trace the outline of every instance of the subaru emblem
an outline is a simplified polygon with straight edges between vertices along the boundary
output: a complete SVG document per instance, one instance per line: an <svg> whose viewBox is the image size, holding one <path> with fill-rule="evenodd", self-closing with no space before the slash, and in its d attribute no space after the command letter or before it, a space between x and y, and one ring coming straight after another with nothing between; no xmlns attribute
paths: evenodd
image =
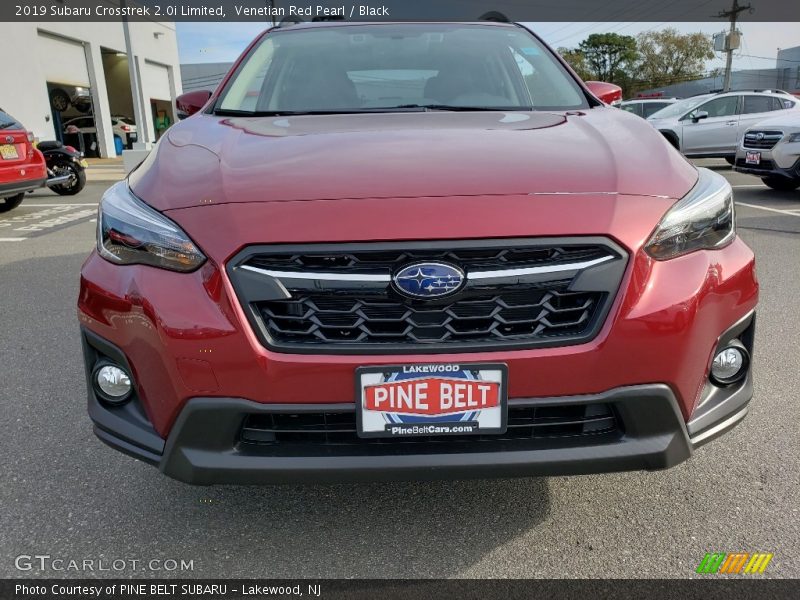
<svg viewBox="0 0 800 600"><path fill-rule="evenodd" d="M5 137L5 141L10 144L11 143L13 143L14 139L14 137L10 135L8 135Z"/></svg>
<svg viewBox="0 0 800 600"><path fill-rule="evenodd" d="M755 137L756 137L756 139L760 141L764 139L765 138L765 134L762 132L758 132Z"/></svg>
<svg viewBox="0 0 800 600"><path fill-rule="evenodd" d="M398 291L404 295L413 298L435 298L450 294L461 288L465 280L464 272L456 266L443 263L426 262L408 265L395 274L393 280Z"/></svg>

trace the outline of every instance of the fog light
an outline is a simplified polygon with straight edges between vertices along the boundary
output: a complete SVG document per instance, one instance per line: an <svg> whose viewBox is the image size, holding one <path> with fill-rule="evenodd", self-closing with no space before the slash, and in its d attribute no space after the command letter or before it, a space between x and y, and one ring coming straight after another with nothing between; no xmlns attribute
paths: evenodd
<svg viewBox="0 0 800 600"><path fill-rule="evenodd" d="M718 352L714 358L711 369L711 377L718 383L725 385L736 382L744 376L747 370L748 360L746 350L739 346L731 345Z"/></svg>
<svg viewBox="0 0 800 600"><path fill-rule="evenodd" d="M116 365L108 364L104 364L95 369L94 376L94 382L96 390L103 399L109 402L120 403L128 399L132 391L132 385L130 377L126 371Z"/></svg>

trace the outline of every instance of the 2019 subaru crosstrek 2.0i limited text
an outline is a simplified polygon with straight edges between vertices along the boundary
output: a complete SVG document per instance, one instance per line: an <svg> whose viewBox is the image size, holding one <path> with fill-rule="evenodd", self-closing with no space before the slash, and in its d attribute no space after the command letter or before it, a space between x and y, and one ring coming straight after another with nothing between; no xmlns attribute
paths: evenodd
<svg viewBox="0 0 800 600"><path fill-rule="evenodd" d="M752 395L751 364L758 287L752 252L736 234L731 186L719 174L693 167L645 120L606 105L548 48L523 26L492 23L362 24L316 23L270 29L253 43L210 99L194 93L178 102L192 116L171 128L140 167L105 193L99 212L97 248L83 265L79 306L91 418L100 439L182 481L202 484L570 474L671 467L743 418Z"/></svg>

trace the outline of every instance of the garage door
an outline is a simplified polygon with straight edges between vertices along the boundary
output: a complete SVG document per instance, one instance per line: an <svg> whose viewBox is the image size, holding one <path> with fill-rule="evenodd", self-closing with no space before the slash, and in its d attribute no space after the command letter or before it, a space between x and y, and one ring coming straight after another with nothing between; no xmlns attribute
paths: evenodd
<svg viewBox="0 0 800 600"><path fill-rule="evenodd" d="M169 80L169 73L167 67L146 61L143 68L142 77L143 90L145 98L171 101L171 94Z"/></svg>
<svg viewBox="0 0 800 600"><path fill-rule="evenodd" d="M45 76L45 81L83 87L89 87L90 84L84 48L82 44L44 33L39 31L37 43L37 50L42 71Z"/></svg>

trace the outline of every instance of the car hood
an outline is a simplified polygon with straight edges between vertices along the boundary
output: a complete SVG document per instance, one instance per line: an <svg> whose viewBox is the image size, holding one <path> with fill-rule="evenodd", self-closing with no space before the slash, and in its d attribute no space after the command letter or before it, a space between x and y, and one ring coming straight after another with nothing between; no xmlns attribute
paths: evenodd
<svg viewBox="0 0 800 600"><path fill-rule="evenodd" d="M573 113L525 112L455 112L397 113L253 118L228 118L199 114L173 127L130 178L131 191L160 211L206 205L323 200L515 195L524 194L618 194L680 198L695 184L697 171L642 119L614 108L602 107Z"/></svg>
<svg viewBox="0 0 800 600"><path fill-rule="evenodd" d="M792 109L779 116L763 120L748 128L748 130L762 130L766 128L796 129L800 129L800 110Z"/></svg>

